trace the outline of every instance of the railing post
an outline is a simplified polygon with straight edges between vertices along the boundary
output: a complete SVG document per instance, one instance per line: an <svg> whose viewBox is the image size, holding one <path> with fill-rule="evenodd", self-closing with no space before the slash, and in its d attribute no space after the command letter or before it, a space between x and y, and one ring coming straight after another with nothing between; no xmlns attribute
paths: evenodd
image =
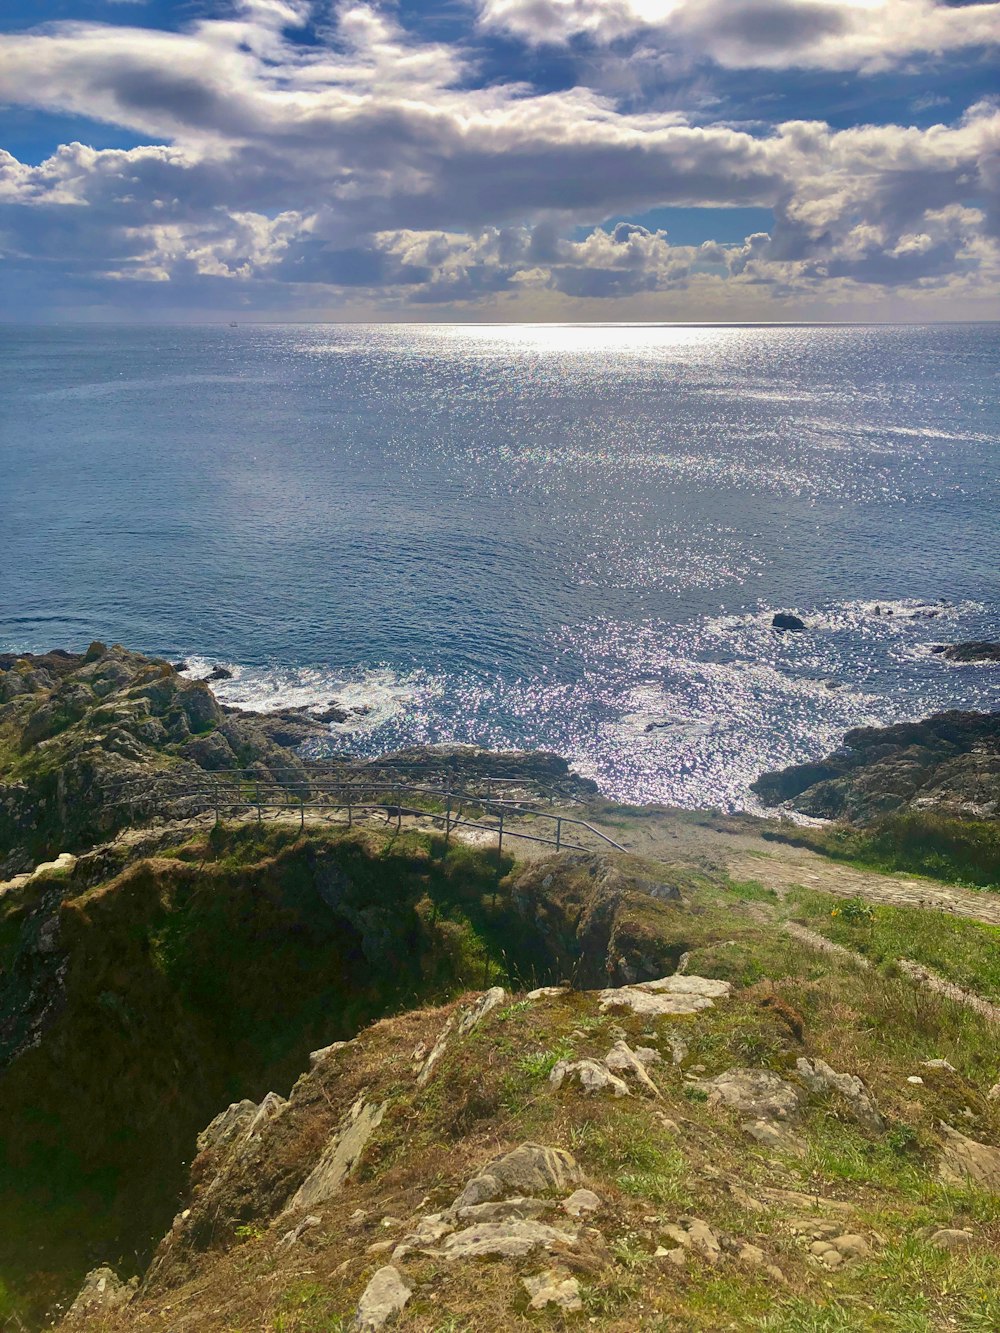
<svg viewBox="0 0 1000 1333"><path fill-rule="evenodd" d="M304 814L305 806L304 795L300 794L300 830L304 831Z"/></svg>
<svg viewBox="0 0 1000 1333"><path fill-rule="evenodd" d="M348 828L352 828L352 806L350 792L348 788L346 800L347 800Z"/></svg>
<svg viewBox="0 0 1000 1333"><path fill-rule="evenodd" d="M498 870L499 868L499 861L502 853L504 822L504 809L501 805L499 816L498 849Z"/></svg>
<svg viewBox="0 0 1000 1333"><path fill-rule="evenodd" d="M262 811L260 787L259 779L256 779L255 789L258 823L262 823Z"/></svg>
<svg viewBox="0 0 1000 1333"><path fill-rule="evenodd" d="M447 794L446 811L445 840L446 846L449 846L450 836L451 809L452 807L452 794L450 788Z"/></svg>
<svg viewBox="0 0 1000 1333"><path fill-rule="evenodd" d="M556 847L557 851L560 850L561 844L561 829L562 821L561 817L558 817L556 823Z"/></svg>

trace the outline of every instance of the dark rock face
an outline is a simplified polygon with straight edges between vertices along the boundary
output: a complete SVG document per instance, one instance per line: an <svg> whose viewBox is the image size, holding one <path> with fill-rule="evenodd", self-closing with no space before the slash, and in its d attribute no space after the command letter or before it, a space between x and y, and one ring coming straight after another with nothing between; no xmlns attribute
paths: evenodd
<svg viewBox="0 0 1000 1333"><path fill-rule="evenodd" d="M932 652L941 655L945 660L961 663L990 662L1000 662L1000 643L985 641L969 641L963 643L933 646Z"/></svg>
<svg viewBox="0 0 1000 1333"><path fill-rule="evenodd" d="M518 870L510 886L512 907L544 950L538 962L557 981L572 980L578 988L593 988L656 979L673 971L687 946L682 936L684 917L674 910L690 877L678 871L677 878L654 882L627 876L603 857L582 853L562 853Z"/></svg>
<svg viewBox="0 0 1000 1333"><path fill-rule="evenodd" d="M780 631L804 631L807 627L804 621L798 617L789 613L776 613L771 620L772 627Z"/></svg>
<svg viewBox="0 0 1000 1333"><path fill-rule="evenodd" d="M763 774L751 787L767 805L785 804L809 816L863 822L885 814L907 810L931 810L954 817L984 819L1000 817L1000 713L948 711L919 722L897 724L882 728L860 728L847 732L842 748L818 763L809 763Z"/></svg>

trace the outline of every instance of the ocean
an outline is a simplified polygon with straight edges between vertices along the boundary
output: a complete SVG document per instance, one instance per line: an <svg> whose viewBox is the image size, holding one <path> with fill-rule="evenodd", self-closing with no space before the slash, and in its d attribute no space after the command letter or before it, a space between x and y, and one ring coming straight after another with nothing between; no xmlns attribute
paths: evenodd
<svg viewBox="0 0 1000 1333"><path fill-rule="evenodd" d="M1000 667L949 664L930 651L936 643L1000 636L999 324L906 327L307 325L216 327L0 327L0 646L6 649L80 648L96 637L191 663L195 673L222 663L234 676L215 688L225 702L256 708L341 701L358 712L329 731L328 753L378 754L407 744L448 742L555 749L617 799L754 809L748 785L760 771L826 753L849 727L915 718L945 707L998 707ZM808 630L781 634L769 626L774 611L796 612Z"/></svg>

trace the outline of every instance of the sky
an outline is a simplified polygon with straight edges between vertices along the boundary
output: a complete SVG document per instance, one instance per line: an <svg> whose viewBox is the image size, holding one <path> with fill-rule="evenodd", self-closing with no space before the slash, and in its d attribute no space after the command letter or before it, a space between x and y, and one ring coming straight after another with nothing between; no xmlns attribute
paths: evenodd
<svg viewBox="0 0 1000 1333"><path fill-rule="evenodd" d="M607 320L719 321L996 319L1000 312L1000 3L915 0L216 0L4 0L0 12L0 320Z"/></svg>

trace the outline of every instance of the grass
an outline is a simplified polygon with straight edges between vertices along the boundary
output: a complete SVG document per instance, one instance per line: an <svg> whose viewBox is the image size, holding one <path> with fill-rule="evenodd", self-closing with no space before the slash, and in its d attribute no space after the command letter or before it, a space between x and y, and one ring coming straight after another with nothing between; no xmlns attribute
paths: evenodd
<svg viewBox="0 0 1000 1333"><path fill-rule="evenodd" d="M918 908L878 904L863 912L844 911L850 901L802 887L792 891L787 900L795 917L832 940L865 956L875 963L890 963L900 958L915 960L964 988L1000 1002L1000 927Z"/></svg>
<svg viewBox="0 0 1000 1333"><path fill-rule="evenodd" d="M840 823L818 827L773 827L763 831L762 837L805 847L864 868L882 871L915 873L958 884L1000 890L1000 821L957 820L935 812L911 812L886 815L862 829Z"/></svg>

